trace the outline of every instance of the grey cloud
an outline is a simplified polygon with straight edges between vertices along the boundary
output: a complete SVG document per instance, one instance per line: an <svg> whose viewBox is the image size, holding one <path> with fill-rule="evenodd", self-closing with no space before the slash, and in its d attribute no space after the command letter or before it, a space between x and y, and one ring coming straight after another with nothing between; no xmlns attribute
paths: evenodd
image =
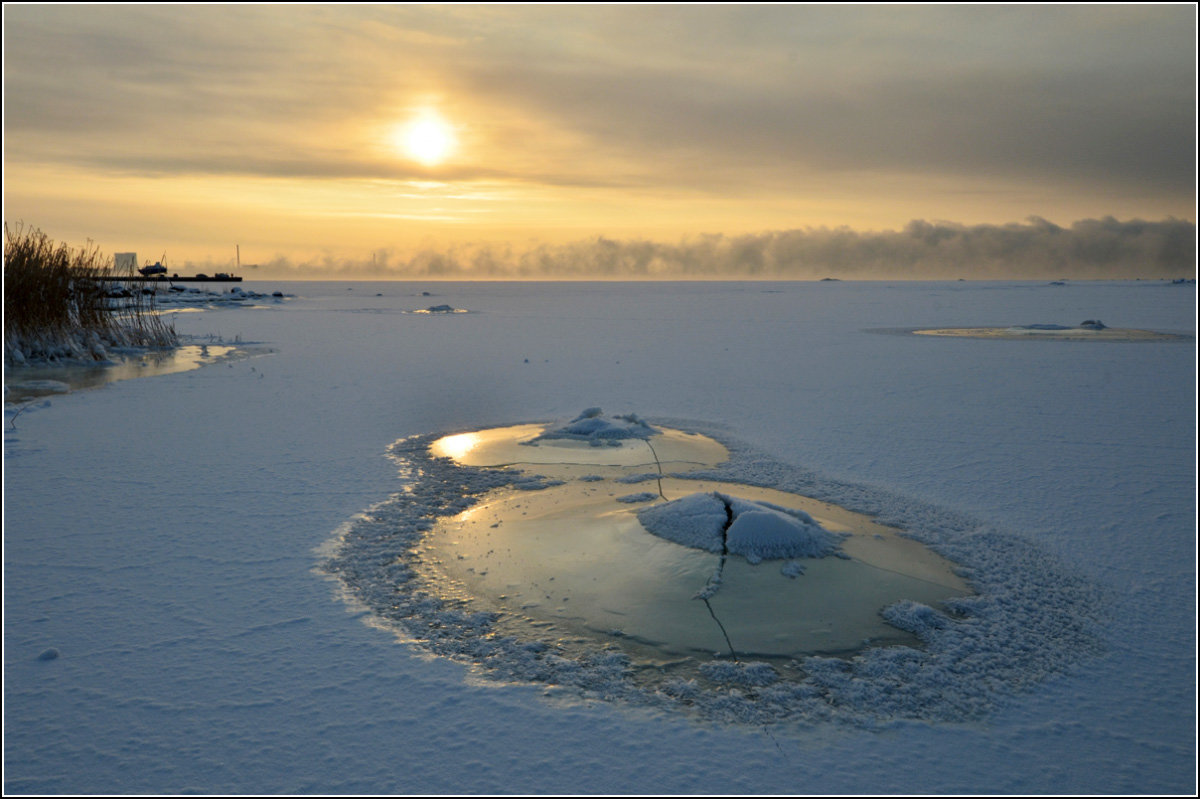
<svg viewBox="0 0 1200 799"><path fill-rule="evenodd" d="M358 174L354 163L304 141L282 146L287 131L362 114L404 91L436 85L481 97L583 136L591 152L524 152L520 140L509 143L517 162L536 157L547 182L594 183L598 164L627 163L619 181L717 190L764 185L783 188L813 172L886 171L971 178L1002 175L1042 183L1064 181L1192 195L1195 169L1195 12L1186 7L920 7L700 6L342 7L200 6L15 6L6 8L6 131L10 157L53 158L65 150L90 150L98 164L130 134L145 142L120 168L185 150L192 169L226 171L220 142L237 142L250 165L272 166L279 146L313 149L283 156L281 160L328 159L323 174Z"/></svg>
<svg viewBox="0 0 1200 799"><path fill-rule="evenodd" d="M118 146L130 136L149 145L204 153L214 131L239 140L245 150L270 147L289 126L293 133L319 121L342 119L357 112L376 95L381 78L352 48L350 58L337 51L347 34L323 27L318 9L296 10L297 20L281 15L279 8L247 6L81 6L6 9L6 133L24 134L21 145L34 151L50 138L90 147Z"/></svg>
<svg viewBox="0 0 1200 799"><path fill-rule="evenodd" d="M282 258L260 266L263 277L460 278L597 279L620 278L909 279L1175 278L1196 275L1196 224L1174 219L1159 221L1120 221L1110 218L1083 220L1065 228L1038 217L1021 224L968 226L946 222L913 221L900 231L858 232L845 228L810 228L738 236L706 235L676 243L598 238L561 245L545 245L522 250L484 246L431 249L404 258L385 252L369 263L328 259L296 263Z"/></svg>
<svg viewBox="0 0 1200 799"><path fill-rule="evenodd" d="M1183 9L1150 12L1101 9L922 8L842 9L755 7L748 9L697 9L695 14L672 13L673 8L635 16L644 26L609 24L603 31L624 60L577 51L549 61L513 55L463 66L473 89L497 95L591 135L596 147L652 154L656 168L674 167L674 179L695 183L768 177L784 183L813 170L887 170L962 176L1003 174L1010 177L1148 186L1190 195L1195 149L1194 15ZM703 42L705 48L674 44L675 59L656 55L673 43ZM646 49L642 55L627 40Z"/></svg>
<svg viewBox="0 0 1200 799"><path fill-rule="evenodd" d="M142 176L209 175L319 180L347 179L393 181L400 185L411 182L436 180L440 184L504 182L519 182L566 187L610 188L628 186L629 182L601 175L541 173L525 171L519 173L477 165L437 167L436 173L405 161L384 163L359 159L344 153L335 153L326 157L310 152L287 151L279 147L279 153L246 153L210 152L205 154L115 153L64 153L57 157L58 162L98 168L121 174Z"/></svg>
<svg viewBox="0 0 1200 799"><path fill-rule="evenodd" d="M835 67L823 82L810 79L744 85L713 78L708 72L681 73L661 70L616 71L578 63L545 65L522 63L476 75L475 89L537 106L538 112L589 132L596 146L670 159L683 171L675 179L701 183L717 175L743 181L752 169L756 183L765 173L784 181L813 170L892 170L965 176L980 174L1147 185L1181 194L1191 193L1195 161L1194 81L1189 71L1154 64L1126 73L1101 74L1014 65L914 75L879 74L863 84L837 85Z"/></svg>

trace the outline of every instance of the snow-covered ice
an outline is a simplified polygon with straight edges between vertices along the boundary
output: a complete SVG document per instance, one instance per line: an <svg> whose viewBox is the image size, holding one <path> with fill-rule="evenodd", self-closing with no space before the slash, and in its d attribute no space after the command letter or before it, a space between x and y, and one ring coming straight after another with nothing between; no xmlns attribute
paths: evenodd
<svg viewBox="0 0 1200 799"><path fill-rule="evenodd" d="M5 417L5 786L7 793L963 793L1193 793L1195 788L1196 349L1194 339L1122 343L873 335L869 330L1005 327L1024 320L1097 319L1126 328L1195 335L1196 286L1155 283L843 283L437 284L438 297L470 314L411 314L405 302L431 284L260 284L247 289L296 295L286 302L178 315L179 331L272 348L274 355L54 396ZM927 648L887 647L861 658L811 658L802 684L761 663L716 660L701 679L667 683L663 708L604 699L602 679L578 686L583 667L619 686L629 664L614 652L582 666L526 652L549 680L480 681L472 667L401 640L361 603L348 613L334 583L313 571L332 536L357 524L386 524L389 498L420 482L383 455L391 442L544 419L568 419L592 405L636 412L648 420L730 441L738 475L917 527L951 560L968 564L976 591L942 613L919 601L889 607L890 622L925 640ZM789 706L812 713L765 728L720 722L748 708ZM951 708L929 653L985 675L972 692L969 679L952 681ZM715 696L715 683L727 702L704 720L669 708Z"/></svg>

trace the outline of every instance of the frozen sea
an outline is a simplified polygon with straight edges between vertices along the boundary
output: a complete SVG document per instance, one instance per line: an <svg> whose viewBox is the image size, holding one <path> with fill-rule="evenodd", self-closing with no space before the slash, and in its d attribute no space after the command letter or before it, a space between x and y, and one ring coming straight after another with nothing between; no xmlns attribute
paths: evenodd
<svg viewBox="0 0 1200 799"><path fill-rule="evenodd" d="M4 785L6 793L1194 793L1196 786L1196 286L1156 282L670 283L263 283L244 286L295 295L287 301L177 315L179 332L270 350L268 354L51 397L6 414L4 442ZM1101 647L1059 672L1000 698L984 717L956 723L899 720L876 725L730 725L479 677L469 666L428 654L340 599L337 584L314 571L323 548L347 520L404 488L386 448L402 437L571 418L592 405L648 418L693 420L786 465L956 513L1027 543L1103 599ZM1013 341L905 335L903 329L1079 323L1097 317L1110 326L1188 334L1191 340L1142 342ZM443 303L470 313L412 314Z"/></svg>

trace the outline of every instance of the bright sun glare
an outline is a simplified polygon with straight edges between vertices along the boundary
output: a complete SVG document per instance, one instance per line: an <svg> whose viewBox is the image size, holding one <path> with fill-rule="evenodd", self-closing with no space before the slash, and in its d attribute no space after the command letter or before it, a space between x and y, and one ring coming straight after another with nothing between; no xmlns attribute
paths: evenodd
<svg viewBox="0 0 1200 799"><path fill-rule="evenodd" d="M424 112L401 127L397 137L397 145L408 157L427 166L433 166L439 164L451 154L456 144L456 138L452 126L439 115L434 112Z"/></svg>

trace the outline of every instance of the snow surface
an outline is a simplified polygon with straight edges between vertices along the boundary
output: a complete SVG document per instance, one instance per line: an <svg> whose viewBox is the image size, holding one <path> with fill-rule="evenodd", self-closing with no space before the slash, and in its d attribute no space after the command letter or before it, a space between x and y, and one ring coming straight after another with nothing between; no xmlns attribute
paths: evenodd
<svg viewBox="0 0 1200 799"><path fill-rule="evenodd" d="M276 354L59 396L5 415L5 788L7 793L840 793L1194 793L1195 785L1196 342L1090 343L872 335L868 328L1001 326L1016 318L1102 318L1129 327L1195 334L1196 286L1153 283L842 283L436 284L437 295L472 314L412 315L408 299L432 284L260 284L255 290L295 294L286 304L180 314L179 331L270 346ZM395 439L556 418L596 405L632 409L654 421L705 421L710 432L745 443L746 467L765 483L823 487L851 509L932 522L993 578L974 611L1015 667L980 689L984 710L959 722L882 715L872 724L737 725L582 695L575 688L481 680L463 663L431 657L336 597L337 584L312 572L330 538L413 481L382 454ZM810 664L812 685L857 703L855 667L920 678L921 652L898 646L860 664L832 658ZM762 665L715 661L708 676L745 704L790 687ZM976 624L911 606L892 606L893 622L934 637ZM1096 645L1046 670L1031 642L1059 636ZM704 687L681 681L670 699L682 703ZM1017 618L1045 621L1032 633L1002 623Z"/></svg>

